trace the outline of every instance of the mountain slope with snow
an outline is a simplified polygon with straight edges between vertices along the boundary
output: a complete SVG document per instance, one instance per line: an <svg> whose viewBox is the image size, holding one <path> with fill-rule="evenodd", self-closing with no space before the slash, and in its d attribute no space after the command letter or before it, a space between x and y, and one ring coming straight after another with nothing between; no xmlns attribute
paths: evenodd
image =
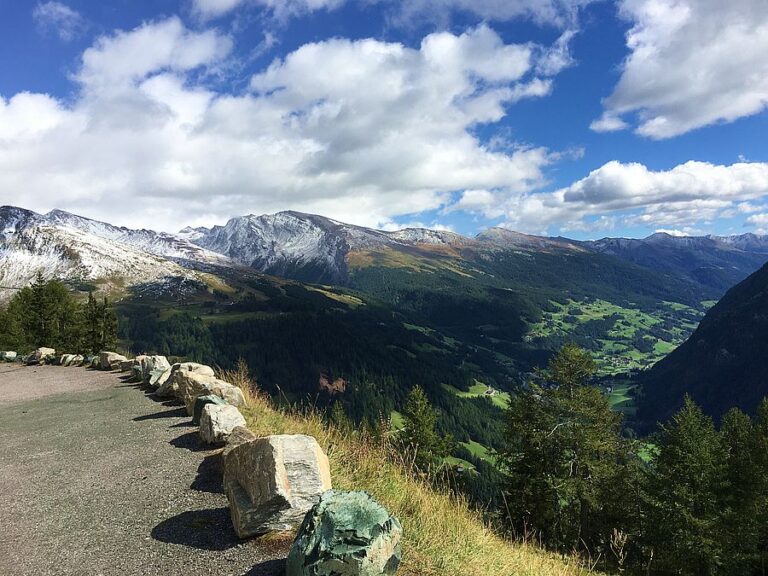
<svg viewBox="0 0 768 576"><path fill-rule="evenodd" d="M0 207L0 287L0 301L10 299L14 289L28 285L39 270L46 279L55 278L75 284L80 283L94 284L108 291L145 283L161 281L168 278L199 280L200 274L183 263L192 262L203 264L232 265L231 261L222 255L210 252L185 240L170 235L144 230L136 231L84 218L61 211L54 211L44 215L14 207Z"/></svg>

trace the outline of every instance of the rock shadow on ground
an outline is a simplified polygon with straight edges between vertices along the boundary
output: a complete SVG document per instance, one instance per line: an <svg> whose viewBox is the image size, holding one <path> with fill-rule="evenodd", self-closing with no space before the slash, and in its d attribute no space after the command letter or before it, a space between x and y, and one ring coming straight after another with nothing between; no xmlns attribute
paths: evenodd
<svg viewBox="0 0 768 576"><path fill-rule="evenodd" d="M151 536L156 540L166 543L182 545L197 549L213 551L223 551L237 546L240 542L235 533L231 523L229 510L227 507L196 510L184 512L163 521L153 528Z"/></svg>
<svg viewBox="0 0 768 576"><path fill-rule="evenodd" d="M222 473L221 454L217 453L208 456L203 459L198 467L197 474L189 488L197 491L224 494Z"/></svg>

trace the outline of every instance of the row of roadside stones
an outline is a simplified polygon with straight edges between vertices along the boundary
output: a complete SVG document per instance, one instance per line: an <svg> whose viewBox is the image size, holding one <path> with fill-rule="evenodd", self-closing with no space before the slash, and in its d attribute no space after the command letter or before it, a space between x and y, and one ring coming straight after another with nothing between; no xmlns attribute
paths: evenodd
<svg viewBox="0 0 768 576"><path fill-rule="evenodd" d="M328 574L351 576L394 575L400 563L402 530L399 521L364 491L333 491L328 458L315 438L302 434L258 437L246 427L246 421L238 409L247 403L240 388L216 378L212 367L195 363L170 364L164 356L139 356L131 360L112 352L101 352L98 365L103 369L119 370L132 373L133 379L153 388L159 397L175 397L184 404L194 423L198 425L201 440L207 444L222 445L223 481L235 532L242 539L278 532L298 530L287 560L286 576L318 576Z"/></svg>

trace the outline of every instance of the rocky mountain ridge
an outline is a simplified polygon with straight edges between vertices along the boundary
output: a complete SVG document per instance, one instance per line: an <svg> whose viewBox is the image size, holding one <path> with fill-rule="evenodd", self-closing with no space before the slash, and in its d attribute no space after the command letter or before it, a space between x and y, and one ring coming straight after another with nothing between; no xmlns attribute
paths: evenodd
<svg viewBox="0 0 768 576"><path fill-rule="evenodd" d="M189 268L246 266L260 272L313 283L346 284L350 254L387 250L406 252L416 250L430 257L430 251L445 249L468 257L505 251L594 253L616 257L641 266L683 275L694 281L723 291L756 270L768 260L768 236L755 235L684 237L658 233L643 239L608 238L592 241L581 241L560 237L535 236L497 227L487 229L471 238L451 231L420 228L385 231L347 224L325 217L293 211L235 217L222 226L185 228L174 234L115 226L56 209L44 215L16 207L0 207L0 284L25 284L39 268L51 276L88 281L120 278L125 285L154 280L172 275L186 277L196 274Z"/></svg>
<svg viewBox="0 0 768 576"><path fill-rule="evenodd" d="M4 287L0 292L0 301L7 300L13 293L13 289L27 285L39 270L46 279L56 278L73 283L98 284L108 290L169 279L198 280L201 275L189 263L201 265L234 265L229 258L206 250L177 236L145 230L131 230L92 220L58 210L52 211L44 215L16 207L0 206L0 285Z"/></svg>

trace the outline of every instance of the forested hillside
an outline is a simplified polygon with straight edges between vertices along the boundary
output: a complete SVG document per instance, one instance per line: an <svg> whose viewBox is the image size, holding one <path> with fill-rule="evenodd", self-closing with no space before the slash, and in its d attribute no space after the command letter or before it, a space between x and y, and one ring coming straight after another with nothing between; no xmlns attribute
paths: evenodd
<svg viewBox="0 0 768 576"><path fill-rule="evenodd" d="M718 419L730 408L736 406L749 413L754 413L761 399L768 394L768 265L764 267L730 290L706 315L689 339L647 373L638 377L643 389L640 417L650 426L657 420L664 420L682 405L684 394L690 394L707 413Z"/></svg>

